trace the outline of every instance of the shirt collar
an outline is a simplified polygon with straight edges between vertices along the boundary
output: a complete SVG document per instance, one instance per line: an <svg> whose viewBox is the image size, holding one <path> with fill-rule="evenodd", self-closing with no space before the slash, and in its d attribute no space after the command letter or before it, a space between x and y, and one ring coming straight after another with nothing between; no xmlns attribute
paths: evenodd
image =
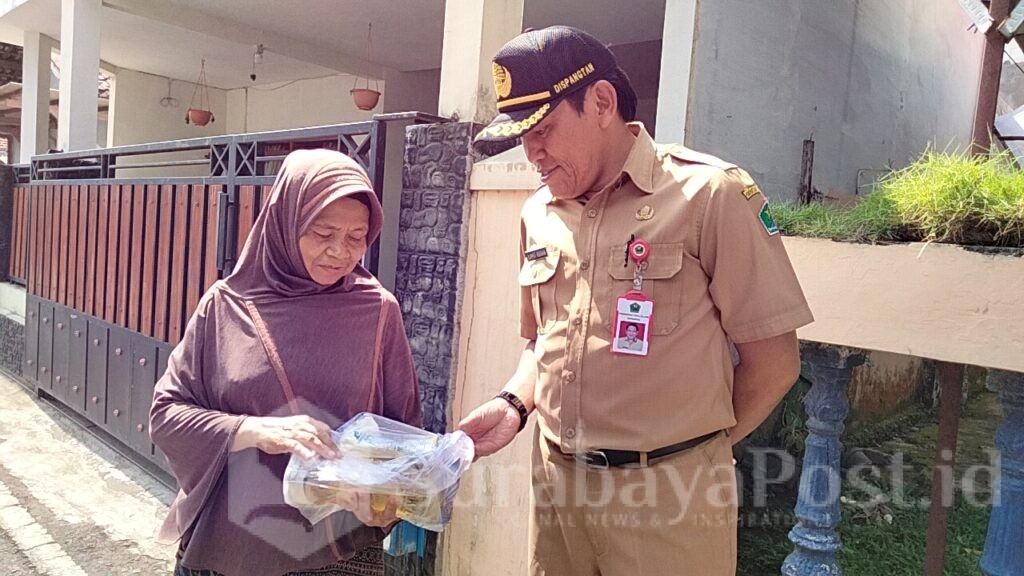
<svg viewBox="0 0 1024 576"><path fill-rule="evenodd" d="M653 193L654 164L657 158L656 144L650 136L641 122L630 122L627 126L636 137L635 141L623 166L622 172L628 175L636 187L645 193L649 194Z"/></svg>

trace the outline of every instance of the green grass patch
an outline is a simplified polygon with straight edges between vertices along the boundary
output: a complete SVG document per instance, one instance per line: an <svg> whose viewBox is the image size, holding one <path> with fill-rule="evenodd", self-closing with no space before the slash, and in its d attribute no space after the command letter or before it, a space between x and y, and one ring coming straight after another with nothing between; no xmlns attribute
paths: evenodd
<svg viewBox="0 0 1024 576"><path fill-rule="evenodd" d="M832 208L817 204L798 206L781 204L773 206L772 213L784 234L861 242L917 241L1024 248L1024 175L1007 152L983 156L929 152L906 168L892 173L880 181L872 192L853 208Z"/></svg>

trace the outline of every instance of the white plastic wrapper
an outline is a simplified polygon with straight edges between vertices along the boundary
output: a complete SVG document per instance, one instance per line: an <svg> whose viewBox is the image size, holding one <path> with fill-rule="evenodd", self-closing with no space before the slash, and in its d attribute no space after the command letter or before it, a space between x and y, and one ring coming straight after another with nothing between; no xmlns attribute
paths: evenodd
<svg viewBox="0 0 1024 576"><path fill-rule="evenodd" d="M341 498L359 493L371 495L371 506L383 509L392 495L398 499L397 516L410 523L429 530L440 531L450 521L453 503L460 479L473 461L474 447L472 440L461 431L439 435L370 413L360 413L332 433L332 437L343 457L335 460L316 458L305 462L293 454L286 469L283 488L285 502L299 510L314 525L327 516L343 509L337 502Z"/></svg>

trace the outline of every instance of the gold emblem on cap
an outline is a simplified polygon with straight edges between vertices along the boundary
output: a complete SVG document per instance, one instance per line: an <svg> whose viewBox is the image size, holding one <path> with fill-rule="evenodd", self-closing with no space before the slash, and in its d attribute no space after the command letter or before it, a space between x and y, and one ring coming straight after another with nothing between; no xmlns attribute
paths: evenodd
<svg viewBox="0 0 1024 576"><path fill-rule="evenodd" d="M654 208L648 205L645 205L638 209L635 214L635 218L640 221L644 221L649 220L653 218L655 212Z"/></svg>
<svg viewBox="0 0 1024 576"><path fill-rule="evenodd" d="M494 61L492 65L492 72L495 90L496 94L499 99L506 98L509 96L512 90L512 80L508 69Z"/></svg>

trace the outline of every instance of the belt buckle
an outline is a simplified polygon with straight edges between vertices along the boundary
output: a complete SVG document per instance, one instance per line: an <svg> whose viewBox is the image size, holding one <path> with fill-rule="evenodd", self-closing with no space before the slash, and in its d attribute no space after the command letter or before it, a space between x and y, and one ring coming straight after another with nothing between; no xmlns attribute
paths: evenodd
<svg viewBox="0 0 1024 576"><path fill-rule="evenodd" d="M610 466L607 455L601 451L589 451L591 452L579 453L574 455L574 460L592 468L608 470Z"/></svg>

